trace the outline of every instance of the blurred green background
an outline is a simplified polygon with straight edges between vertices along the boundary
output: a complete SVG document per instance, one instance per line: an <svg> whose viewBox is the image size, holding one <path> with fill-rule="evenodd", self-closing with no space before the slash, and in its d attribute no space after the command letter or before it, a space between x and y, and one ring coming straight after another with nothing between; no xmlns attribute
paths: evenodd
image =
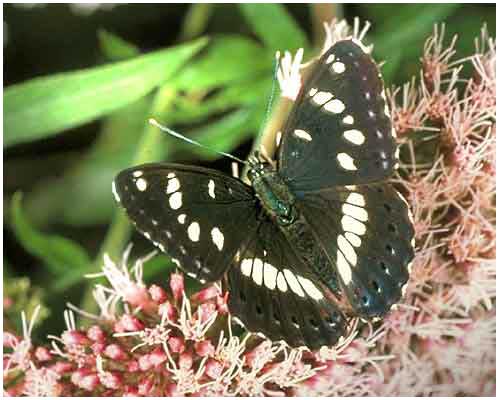
<svg viewBox="0 0 499 400"><path fill-rule="evenodd" d="M93 306L89 290L94 282L82 278L83 274L97 271L104 250L118 256L131 238L136 256L149 252L153 246L131 230L111 195L111 180L122 169L142 162L164 160L209 166L230 173L230 161L161 134L146 122L151 115L163 123L218 150L231 152L244 159L261 127L271 86L274 52L305 47L305 59L318 53L324 38L322 23L334 17L345 18L351 25L355 16L373 23L365 42L374 44L374 58L387 61L382 70L387 86L402 84L418 73L424 41L432 33L434 24L445 22L448 42L454 33L459 34L458 57L471 55L482 25L486 23L491 35L495 37L495 5L436 4L420 5L302 5L243 4L99 5L18 5L4 5L4 302L9 324L17 324L21 309L31 310L36 302L44 303L44 318L37 335L63 330L61 314L67 301L91 310ZM167 256L157 256L145 268L145 279L162 282L170 266Z"/></svg>

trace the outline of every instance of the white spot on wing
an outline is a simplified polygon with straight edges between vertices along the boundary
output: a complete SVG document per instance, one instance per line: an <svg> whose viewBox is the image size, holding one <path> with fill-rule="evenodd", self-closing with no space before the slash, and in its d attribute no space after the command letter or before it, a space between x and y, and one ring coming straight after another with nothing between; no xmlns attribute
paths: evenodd
<svg viewBox="0 0 499 400"><path fill-rule="evenodd" d="M320 105L322 105L327 102L333 98L333 94L329 92L319 91L313 96L312 100L315 104Z"/></svg>
<svg viewBox="0 0 499 400"><path fill-rule="evenodd" d="M222 251L224 243L224 236L223 234L218 227L214 227L211 231L211 235L213 242L220 252L221 251Z"/></svg>
<svg viewBox="0 0 499 400"><path fill-rule="evenodd" d="M364 221L364 222L368 220L368 214L365 208L360 207L345 203L344 203L342 207L342 211L343 213L352 217L360 221Z"/></svg>
<svg viewBox="0 0 499 400"><path fill-rule="evenodd" d="M313 284L312 281L306 278L299 276L298 275L298 280L308 296L315 300L319 300L323 298L323 295L316 285Z"/></svg>
<svg viewBox="0 0 499 400"><path fill-rule="evenodd" d="M187 230L188 236L191 241L195 242L199 241L200 233L200 228L199 223L195 222L192 222L189 226Z"/></svg>
<svg viewBox="0 0 499 400"><path fill-rule="evenodd" d="M353 218L348 215L344 215L341 220L342 227L344 231L354 233L360 236L365 234L366 230L366 226L361 222Z"/></svg>
<svg viewBox="0 0 499 400"><path fill-rule="evenodd" d="M347 198L346 201L348 203L362 207L364 207L366 204L365 199L363 195L359 193L350 193Z"/></svg>
<svg viewBox="0 0 499 400"><path fill-rule="evenodd" d="M311 138L310 134L303 130L299 129L295 129L294 132L293 132L295 136L301 139L308 141L312 141L312 136Z"/></svg>
<svg viewBox="0 0 499 400"><path fill-rule="evenodd" d="M208 192L210 197L214 199L215 199L215 183L214 181L210 179L208 185Z"/></svg>
<svg viewBox="0 0 499 400"><path fill-rule="evenodd" d="M343 118L342 122L347 125L352 125L354 122L354 118L350 115L348 115Z"/></svg>
<svg viewBox="0 0 499 400"><path fill-rule="evenodd" d="M340 251L346 258L350 263L351 265L355 266L357 263L357 255L353 247L343 235L339 235L337 239L337 243Z"/></svg>
<svg viewBox="0 0 499 400"><path fill-rule="evenodd" d="M145 191L147 188L147 181L145 179L141 178L138 178L136 182L136 186L139 191Z"/></svg>
<svg viewBox="0 0 499 400"><path fill-rule="evenodd" d="M134 171L132 175L137 178L143 175L143 171L141 170L136 170L138 171Z"/></svg>
<svg viewBox="0 0 499 400"><path fill-rule="evenodd" d="M334 72L339 74L344 72L345 70L345 64L341 62L338 61L333 63L332 68Z"/></svg>
<svg viewBox="0 0 499 400"><path fill-rule="evenodd" d="M309 92L309 94L311 97L315 96L315 95L318 91L318 89L316 88L311 88Z"/></svg>
<svg viewBox="0 0 499 400"><path fill-rule="evenodd" d="M112 183L112 192L117 202L121 202L119 195L116 189L116 185L114 180Z"/></svg>
<svg viewBox="0 0 499 400"><path fill-rule="evenodd" d="M168 172L167 178L170 179L174 178L176 177L175 173L171 172L169 174Z"/></svg>
<svg viewBox="0 0 499 400"><path fill-rule="evenodd" d="M186 219L186 214L180 214L177 218L177 219L180 224L184 224Z"/></svg>
<svg viewBox="0 0 499 400"><path fill-rule="evenodd" d="M287 291L287 285L286 281L282 272L279 272L277 276L277 287L278 287L280 291L285 292Z"/></svg>
<svg viewBox="0 0 499 400"><path fill-rule="evenodd" d="M260 286L263 282L263 261L259 258L255 258L253 263L252 278L255 283Z"/></svg>
<svg viewBox="0 0 499 400"><path fill-rule="evenodd" d="M276 288L277 282L277 275L279 271L272 265L268 263L265 263L263 272L264 278L264 283L267 288L272 290Z"/></svg>
<svg viewBox="0 0 499 400"><path fill-rule="evenodd" d="M283 272L289 286L294 293L301 297L305 297L305 294L296 277L294 273L288 269L284 269Z"/></svg>
<svg viewBox="0 0 499 400"><path fill-rule="evenodd" d="M340 275L345 285L347 285L351 282L352 278L352 273L350 265L348 263L343 255L339 249L337 252L337 266L338 272Z"/></svg>
<svg viewBox="0 0 499 400"><path fill-rule="evenodd" d="M180 187L180 181L177 179L179 178L171 178L173 179L169 179L168 182L167 186L166 191L167 194L171 194L177 191Z"/></svg>
<svg viewBox="0 0 499 400"><path fill-rule="evenodd" d="M176 265L179 267L180 267L180 263L178 259L172 258L171 257L171 261Z"/></svg>
<svg viewBox="0 0 499 400"><path fill-rule="evenodd" d="M344 111L345 107L344 103L340 100L339 99L335 99L331 101L324 105L324 108L326 111L338 114Z"/></svg>
<svg viewBox="0 0 499 400"><path fill-rule="evenodd" d="M365 138L361 131L354 129L350 129L352 130L347 130L343 132L343 135L345 139L356 145L360 145L364 143L365 139Z"/></svg>
<svg viewBox="0 0 499 400"><path fill-rule="evenodd" d="M346 170L357 170L357 168L354 163L354 161L352 157L346 153L340 153L337 155L337 159L341 167Z"/></svg>
<svg viewBox="0 0 499 400"><path fill-rule="evenodd" d="M251 273L253 261L252 259L246 258L247 259L243 259L240 265L241 265L241 270L243 274L244 275L248 277L252 274Z"/></svg>
<svg viewBox="0 0 499 400"><path fill-rule="evenodd" d="M361 245L361 238L355 234L351 232L345 232L344 236L345 236L348 241L354 246L356 247L360 247Z"/></svg>
<svg viewBox="0 0 499 400"><path fill-rule="evenodd" d="M176 192L169 197L169 202L170 208L175 209L173 210L179 209L182 205L182 192Z"/></svg>
<svg viewBox="0 0 499 400"><path fill-rule="evenodd" d="M327 58L325 62L327 64L329 64L333 62L335 58L335 54L330 54Z"/></svg>

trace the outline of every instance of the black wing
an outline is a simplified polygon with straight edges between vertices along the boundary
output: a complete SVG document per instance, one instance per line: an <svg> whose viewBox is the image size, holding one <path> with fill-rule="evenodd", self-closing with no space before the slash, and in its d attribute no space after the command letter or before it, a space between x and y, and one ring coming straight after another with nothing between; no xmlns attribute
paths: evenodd
<svg viewBox="0 0 499 400"><path fill-rule="evenodd" d="M336 268L340 283L349 302L355 313L362 317L373 317L385 314L393 304L400 300L402 288L409 278L408 267L414 256L413 243L414 231L406 202L397 191L387 184L371 184L367 185L350 186L306 193L302 199L298 200L297 205L312 229L331 262Z"/></svg>
<svg viewBox="0 0 499 400"><path fill-rule="evenodd" d="M204 168L173 164L146 164L122 171L116 178L113 184L113 190L118 201L125 209L129 217L139 230L158 247L172 257L173 261L190 275L202 281L214 281L220 279L230 264L237 250L247 238L246 227L253 225L256 230L255 204L256 200L253 189L239 180L218 172Z"/></svg>
<svg viewBox="0 0 499 400"><path fill-rule="evenodd" d="M310 275L310 270L303 262L276 225L263 216L257 231L237 255L227 274L229 289L229 308L245 325L249 330L263 333L272 340L283 340L293 347L305 345L311 349L316 349L323 345L333 346L345 332L346 320L333 298L326 297L326 293L317 277Z"/></svg>
<svg viewBox="0 0 499 400"><path fill-rule="evenodd" d="M283 133L282 140L278 153L279 173L288 180L290 186L296 191L317 190L333 186L366 183L383 180L390 176L396 163L396 145L393 137L389 111L386 103L381 75L373 59L358 45L352 41L346 40L336 43L322 56L304 84L291 112Z"/></svg>

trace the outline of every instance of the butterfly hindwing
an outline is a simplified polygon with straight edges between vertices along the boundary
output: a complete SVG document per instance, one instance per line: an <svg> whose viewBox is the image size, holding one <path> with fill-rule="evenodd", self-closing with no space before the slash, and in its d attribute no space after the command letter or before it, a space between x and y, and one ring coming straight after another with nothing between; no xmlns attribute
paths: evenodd
<svg viewBox="0 0 499 400"><path fill-rule="evenodd" d="M284 340L292 347L305 345L312 349L316 349L323 345L333 345L345 331L346 320L333 300L327 297L321 284L302 261L284 235L272 221L264 218L252 237L237 255L227 275L229 290L229 307L232 313L240 319L250 331L261 332L272 340Z"/></svg>
<svg viewBox="0 0 499 400"><path fill-rule="evenodd" d="M311 227L313 232L337 271L340 283L355 314L365 318L384 315L393 304L400 300L402 287L406 284L409 275L408 268L414 256L413 244L414 232L406 202L397 191L387 184L370 184L368 185L349 186L306 193L303 198L298 201L297 205Z"/></svg>
<svg viewBox="0 0 499 400"><path fill-rule="evenodd" d="M246 233L242 226L249 227L257 223L255 215L255 198L253 189L239 180L218 172L204 168L173 164L146 164L122 171L116 178L113 184L116 198L125 209L130 219L142 233L163 251L170 255L175 263L191 275L202 281L214 281L220 279L230 264L237 250L246 239Z"/></svg>
<svg viewBox="0 0 499 400"><path fill-rule="evenodd" d="M360 45L350 40L336 42L318 61L309 78L304 84L296 101L284 129L278 153L279 172L288 182L291 188L298 191L317 190L332 186L367 183L386 179L392 174L396 159L396 145L393 137L389 111L386 102L382 79L376 64Z"/></svg>

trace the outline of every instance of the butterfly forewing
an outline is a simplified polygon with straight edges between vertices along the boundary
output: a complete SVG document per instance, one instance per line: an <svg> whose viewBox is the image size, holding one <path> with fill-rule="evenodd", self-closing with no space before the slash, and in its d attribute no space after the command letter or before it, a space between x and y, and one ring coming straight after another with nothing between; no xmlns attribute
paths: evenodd
<svg viewBox="0 0 499 400"><path fill-rule="evenodd" d="M414 256L412 241L414 236L414 232L406 203L397 191L387 184L370 184L329 189L316 192L307 192L297 205L311 227L314 234L335 267L342 287L355 314L364 317L371 317L383 315L401 298L401 292L408 279L408 267Z"/></svg>
<svg viewBox="0 0 499 400"><path fill-rule="evenodd" d="M252 188L246 185L241 181L219 172L203 168L172 164L146 164L122 171L117 177L113 185L116 198L125 209L131 220L142 233L163 251L170 255L175 263L192 276L204 281L214 281L220 279L232 260L237 250L247 239L246 229L257 224L254 207L256 199Z"/></svg>
<svg viewBox="0 0 499 400"><path fill-rule="evenodd" d="M304 84L284 129L278 155L280 173L288 180L290 186L295 190L315 190L333 186L366 183L387 179L392 173L396 161L395 152L396 148L392 132L389 110L386 103L382 79L376 64L361 46L350 40L336 42L319 60L309 78Z"/></svg>

